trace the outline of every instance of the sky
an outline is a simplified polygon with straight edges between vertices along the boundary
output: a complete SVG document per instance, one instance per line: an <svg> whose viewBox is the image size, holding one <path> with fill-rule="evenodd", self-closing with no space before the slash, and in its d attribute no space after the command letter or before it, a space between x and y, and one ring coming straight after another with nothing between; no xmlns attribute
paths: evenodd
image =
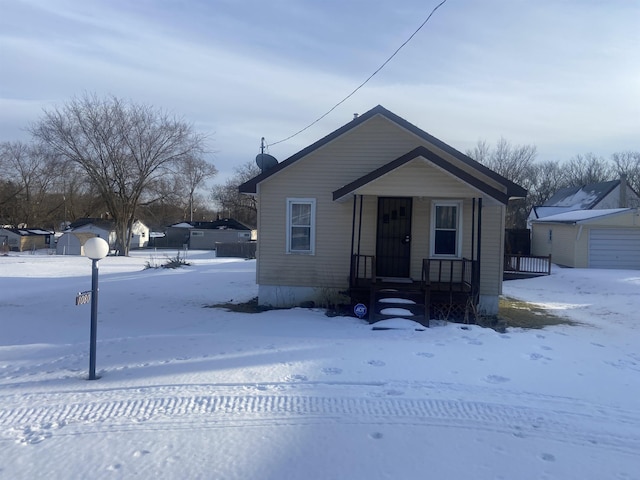
<svg viewBox="0 0 640 480"><path fill-rule="evenodd" d="M240 303L256 296L255 260L219 258L207 251L187 251L189 265L175 270L156 268L177 255L176 251L133 250L130 257L107 257L99 261L99 297L97 313L96 380L88 381L90 305L74 305L76 293L91 289L91 261L84 257L55 255L46 251L0 254L0 479L15 480L41 478L144 479L206 478L232 480L338 479L563 480L640 480L639 341L640 271L553 268L550 276L505 282L504 294L535 303L540 309L567 317L577 323L532 330L511 327L502 333L488 328L432 320L430 329L405 319L382 321L393 329L374 331L366 321L346 316L328 317L322 309L288 309L246 314L204 307L227 302Z"/></svg>
<svg viewBox="0 0 640 480"><path fill-rule="evenodd" d="M563 161L588 151L607 158L615 151L640 150L640 3L632 0L486 0L448 0L402 50L367 84L325 118L287 142L277 143L306 127L341 101L387 60L423 22L439 1L395 0L364 1L236 0L137 1L117 0L0 0L0 141L28 140L27 126L41 117L43 109L50 109L86 92L114 96L166 110L188 121L209 138L209 159L217 166L222 181L240 165L255 159L264 136L270 153L281 161L361 114L379 104L463 152L473 148L480 139L494 144L501 136L515 144L535 144L539 160Z"/></svg>

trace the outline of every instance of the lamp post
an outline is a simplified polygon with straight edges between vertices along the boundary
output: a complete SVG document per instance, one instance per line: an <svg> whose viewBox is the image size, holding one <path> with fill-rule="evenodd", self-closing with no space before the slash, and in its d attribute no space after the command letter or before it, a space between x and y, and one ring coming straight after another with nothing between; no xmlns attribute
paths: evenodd
<svg viewBox="0 0 640 480"><path fill-rule="evenodd" d="M91 317L90 340L90 357L89 380L93 380L97 379L96 374L96 352L97 330L98 283L98 261L106 256L109 250L109 245L105 240L99 237L94 237L87 240L84 245L84 252L86 256L92 260L92 279L91 302Z"/></svg>

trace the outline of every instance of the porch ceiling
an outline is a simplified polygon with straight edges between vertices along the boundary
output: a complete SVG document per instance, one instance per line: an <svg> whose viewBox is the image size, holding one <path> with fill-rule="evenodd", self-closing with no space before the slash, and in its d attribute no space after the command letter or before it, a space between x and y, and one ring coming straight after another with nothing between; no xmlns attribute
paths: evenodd
<svg viewBox="0 0 640 480"><path fill-rule="evenodd" d="M452 198L463 198L479 196L491 201L507 204L508 195L459 168L423 147L418 147L410 152L333 192L333 201L344 200L355 194L385 196L402 196Z"/></svg>

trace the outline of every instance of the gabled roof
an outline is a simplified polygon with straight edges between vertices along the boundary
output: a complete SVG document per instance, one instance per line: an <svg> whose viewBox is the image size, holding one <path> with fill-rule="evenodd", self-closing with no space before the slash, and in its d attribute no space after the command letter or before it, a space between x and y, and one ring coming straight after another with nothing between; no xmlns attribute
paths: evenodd
<svg viewBox="0 0 640 480"><path fill-rule="evenodd" d="M338 129L307 147L270 169L239 186L239 192L251 194L256 193L256 188L258 184L292 164L358 126L362 124L376 115L380 115L384 117L458 159L462 162L474 168L485 175L505 186L507 190L507 198L526 196L526 190L448 145L383 107L378 105L367 112L355 118Z"/></svg>
<svg viewBox="0 0 640 480"><path fill-rule="evenodd" d="M213 221L201 221L183 222L172 225L169 227L176 228L187 228L210 229L216 229L225 230L223 229L250 231L251 228L236 220L229 218L221 219Z"/></svg>
<svg viewBox="0 0 640 480"><path fill-rule="evenodd" d="M96 227L110 232L115 230L115 221L111 219L95 218L91 218L87 217L78 219L71 223L69 225L65 231L67 232L88 225L92 225ZM143 223L136 219L134 220L134 224L138 223L144 225Z"/></svg>
<svg viewBox="0 0 640 480"><path fill-rule="evenodd" d="M532 221L532 223L565 223L569 224L584 223L600 218L635 212L636 208L617 208L615 209L577 210L556 214Z"/></svg>
<svg viewBox="0 0 640 480"><path fill-rule="evenodd" d="M444 170L459 178L468 184L477 189L494 198L505 205L508 201L508 195L483 182L467 172L457 167L429 150L425 146L417 147L417 148L360 178L348 184L333 192L333 200L337 200L345 196L350 194L359 188L369 183L413 160L419 157L423 157Z"/></svg>
<svg viewBox="0 0 640 480"><path fill-rule="evenodd" d="M546 207L566 207L575 210L587 210L591 209L595 206L620 184L620 180L612 180L614 181L601 182L592 184L563 188L558 191L542 205Z"/></svg>
<svg viewBox="0 0 640 480"><path fill-rule="evenodd" d="M115 227L115 222L110 219L94 218L90 218L81 218L76 220L70 224L67 229L68 231L88 225L92 225L99 228L109 231L113 230Z"/></svg>

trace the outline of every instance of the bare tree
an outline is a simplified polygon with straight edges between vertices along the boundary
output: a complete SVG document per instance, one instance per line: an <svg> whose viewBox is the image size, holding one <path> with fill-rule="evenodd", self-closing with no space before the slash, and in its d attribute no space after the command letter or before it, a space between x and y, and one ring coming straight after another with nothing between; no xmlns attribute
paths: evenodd
<svg viewBox="0 0 640 480"><path fill-rule="evenodd" d="M635 192L640 192L640 152L626 151L624 152L617 152L612 154L611 158L614 165L615 172L618 177L624 174L626 175L628 184Z"/></svg>
<svg viewBox="0 0 640 480"><path fill-rule="evenodd" d="M496 144L495 148L491 148L486 141L479 141L474 149L467 151L467 155L508 179L520 185L529 191L533 188L536 170L535 160L537 153L535 145L513 145L501 137ZM509 202L506 212L506 228L524 228L531 205L527 199L517 199Z"/></svg>
<svg viewBox="0 0 640 480"><path fill-rule="evenodd" d="M116 249L120 255L128 255L131 229L141 197L152 182L177 163L190 158L198 158L204 151L204 137L194 132L192 126L162 111L148 106L125 101L112 96L102 99L94 95L85 94L68 102L61 107L45 111L42 119L30 127L31 134L55 154L76 164L84 170L97 189L115 223L116 235Z"/></svg>
<svg viewBox="0 0 640 480"><path fill-rule="evenodd" d="M212 189L211 197L225 214L225 216L232 217L248 226L255 227L257 223L257 201L254 196L246 195L239 192L238 187L243 183L253 178L262 172L254 162L250 161L234 169L234 175L228 179L224 185L217 185Z"/></svg>
<svg viewBox="0 0 640 480"><path fill-rule="evenodd" d="M214 177L217 173L217 168L202 158L188 158L181 162L179 168L176 173L180 182L188 193L189 205L189 215L190 221L193 221L194 203L194 194L197 189L202 186L203 182L208 179Z"/></svg>
<svg viewBox="0 0 640 480"><path fill-rule="evenodd" d="M29 226L45 226L49 219L47 214L49 207L48 197L54 180L55 164L43 152L24 142L5 142L0 145L0 158L2 158L2 175L15 186L11 197L4 198L4 202L12 202L14 206L14 213L13 224L23 224Z"/></svg>
<svg viewBox="0 0 640 480"><path fill-rule="evenodd" d="M579 154L575 156L568 161L561 164L562 173L564 182L567 186L577 186L598 183L610 180L615 174L611 165L606 160L591 153L583 155Z"/></svg>
<svg viewBox="0 0 640 480"><path fill-rule="evenodd" d="M537 163L534 170L531 181L531 186L528 193L527 199L530 207L541 205L543 204L560 189L568 186L562 174L562 169L557 161L545 161L547 162Z"/></svg>

